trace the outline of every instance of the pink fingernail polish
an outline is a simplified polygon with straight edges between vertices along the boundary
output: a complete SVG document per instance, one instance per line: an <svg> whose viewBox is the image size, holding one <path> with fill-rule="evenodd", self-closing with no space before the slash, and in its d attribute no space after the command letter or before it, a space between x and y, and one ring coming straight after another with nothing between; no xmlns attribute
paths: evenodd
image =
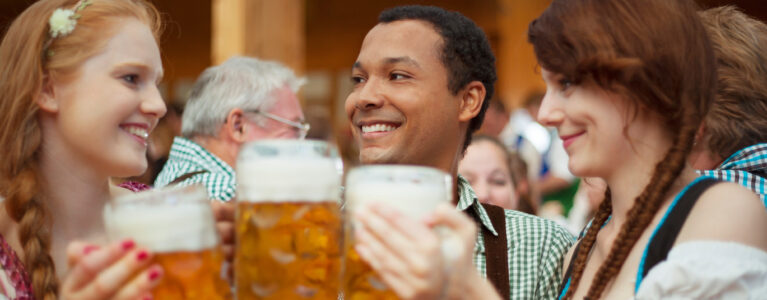
<svg viewBox="0 0 767 300"><path fill-rule="evenodd" d="M153 300L153 298L150 294L149 296L146 296L142 299L145 300Z"/></svg>
<svg viewBox="0 0 767 300"><path fill-rule="evenodd" d="M157 280L160 276L160 271L156 269L154 269L150 271L148 276L150 281L152 281Z"/></svg>
<svg viewBox="0 0 767 300"><path fill-rule="evenodd" d="M94 245L89 245L84 248L83 253L86 255L94 251L95 250L99 249L99 247Z"/></svg>
<svg viewBox="0 0 767 300"><path fill-rule="evenodd" d="M128 250L134 247L135 246L135 242L132 240L125 240L121 245L123 250Z"/></svg>
<svg viewBox="0 0 767 300"><path fill-rule="evenodd" d="M136 259L139 261L143 261L149 257L149 255L147 251L143 251L143 250L137 254Z"/></svg>

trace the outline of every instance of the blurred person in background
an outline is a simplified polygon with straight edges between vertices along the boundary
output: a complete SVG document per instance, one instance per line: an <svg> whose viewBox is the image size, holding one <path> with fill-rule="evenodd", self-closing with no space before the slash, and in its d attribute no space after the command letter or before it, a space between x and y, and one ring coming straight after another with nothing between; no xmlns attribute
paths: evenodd
<svg viewBox="0 0 767 300"><path fill-rule="evenodd" d="M767 207L767 25L758 20L750 17L731 6L726 6L708 9L699 13L711 39L717 61L717 89L710 110L696 136L690 161L694 168L702 170L701 174L740 184L757 193Z"/></svg>
<svg viewBox="0 0 767 300"><path fill-rule="evenodd" d="M475 135L465 153L458 167L458 173L469 182L481 203L489 203L506 209L515 210L535 215L535 208L530 198L529 191L529 182L525 165L519 156L506 150L505 146L496 138L485 135Z"/></svg>
<svg viewBox="0 0 767 300"><path fill-rule="evenodd" d="M522 107L516 110L512 114L507 127L500 138L508 148L520 154L528 165L529 174L534 180L532 187L533 196L540 208L539 214L554 219L559 219L567 215L573 203L573 198L578 185L578 180L567 168L568 157L555 128L548 128L540 124L536 118L545 92L534 90L526 96Z"/></svg>
<svg viewBox="0 0 767 300"><path fill-rule="evenodd" d="M309 130L296 94L304 81L296 77L292 70L277 62L260 60L248 57L233 57L218 66L208 68L199 77L193 87L182 116L181 136L174 139L167 162L155 181L155 186L160 187L172 184L188 185L199 183L206 187L210 198L221 201L229 201L235 196L236 186L234 166L241 147L248 142L261 139L288 138L293 139L304 138Z"/></svg>

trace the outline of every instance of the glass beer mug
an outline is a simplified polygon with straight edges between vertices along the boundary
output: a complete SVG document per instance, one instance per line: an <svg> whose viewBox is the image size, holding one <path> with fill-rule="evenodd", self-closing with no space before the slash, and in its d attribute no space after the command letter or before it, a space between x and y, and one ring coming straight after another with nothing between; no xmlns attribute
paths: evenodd
<svg viewBox="0 0 767 300"><path fill-rule="evenodd" d="M437 169L427 167L395 165L377 165L356 168L351 170L346 178L345 195L346 211L348 222L345 229L344 256L345 268L343 278L343 292L345 300L387 299L399 299L396 295L388 289L367 263L362 260L354 249L355 241L353 233L354 222L351 215L357 209L369 203L384 203L388 206L400 212L413 218L421 218L433 212L440 203L449 203L452 196L452 183L450 175Z"/></svg>
<svg viewBox="0 0 767 300"><path fill-rule="evenodd" d="M235 282L237 299L337 299L340 287L342 223L339 204L341 176L340 171L340 160L334 147L324 142L305 140L273 140L255 142L245 146L238 157L237 166L238 181L236 218Z"/></svg>
<svg viewBox="0 0 767 300"><path fill-rule="evenodd" d="M111 240L120 240L131 238L139 245L146 247L154 253L153 261L162 266L165 275L152 292L155 299L232 299L231 290L221 271L224 258L215 226L214 216L205 190L198 185L180 187L175 186L132 194L116 198L105 206L104 217L108 235Z"/></svg>

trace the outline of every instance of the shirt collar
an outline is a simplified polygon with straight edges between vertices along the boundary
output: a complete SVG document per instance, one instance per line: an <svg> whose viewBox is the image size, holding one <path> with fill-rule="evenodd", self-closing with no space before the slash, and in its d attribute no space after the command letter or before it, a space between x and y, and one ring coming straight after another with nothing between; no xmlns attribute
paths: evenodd
<svg viewBox="0 0 767 300"><path fill-rule="evenodd" d="M760 143L762 144L757 144L747 147L736 152L724 161L717 169L732 170L740 170L750 172L764 171L767 167L767 143Z"/></svg>
<svg viewBox="0 0 767 300"><path fill-rule="evenodd" d="M457 176L459 196L457 207L458 210L465 211L468 209L472 209L475 214L479 217L480 223L494 235L497 236L498 234L494 228L485 209L480 203L475 193L467 180L460 175Z"/></svg>
<svg viewBox="0 0 767 300"><path fill-rule="evenodd" d="M219 169L232 177L235 174L234 169L228 164L214 154L210 152L203 147L191 140L176 136L174 139L171 155L176 154L181 158L185 160L191 160L195 163L208 169ZM183 155L184 152L193 152L197 155Z"/></svg>

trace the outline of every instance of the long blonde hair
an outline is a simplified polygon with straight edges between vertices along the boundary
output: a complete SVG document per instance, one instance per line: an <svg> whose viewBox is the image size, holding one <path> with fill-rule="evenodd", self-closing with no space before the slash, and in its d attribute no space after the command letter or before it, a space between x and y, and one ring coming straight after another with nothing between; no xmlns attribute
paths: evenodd
<svg viewBox="0 0 767 300"><path fill-rule="evenodd" d="M80 17L73 32L63 37L50 38L48 20L56 8L71 9L77 4L77 0L43 0L35 3L14 20L0 44L0 152L3 156L0 162L0 193L6 198L4 202L7 213L18 225L19 237L24 253L24 265L31 279L33 291L37 299L55 299L58 292L58 282L53 261L50 254L50 219L46 206L42 178L38 165L38 158L42 137L37 115L39 110L36 101L46 81L61 79L73 75L86 60L101 51L116 29L115 23L124 18L134 18L149 26L157 41L162 30L160 14L153 5L143 0L90 0L90 5L79 11Z"/></svg>

